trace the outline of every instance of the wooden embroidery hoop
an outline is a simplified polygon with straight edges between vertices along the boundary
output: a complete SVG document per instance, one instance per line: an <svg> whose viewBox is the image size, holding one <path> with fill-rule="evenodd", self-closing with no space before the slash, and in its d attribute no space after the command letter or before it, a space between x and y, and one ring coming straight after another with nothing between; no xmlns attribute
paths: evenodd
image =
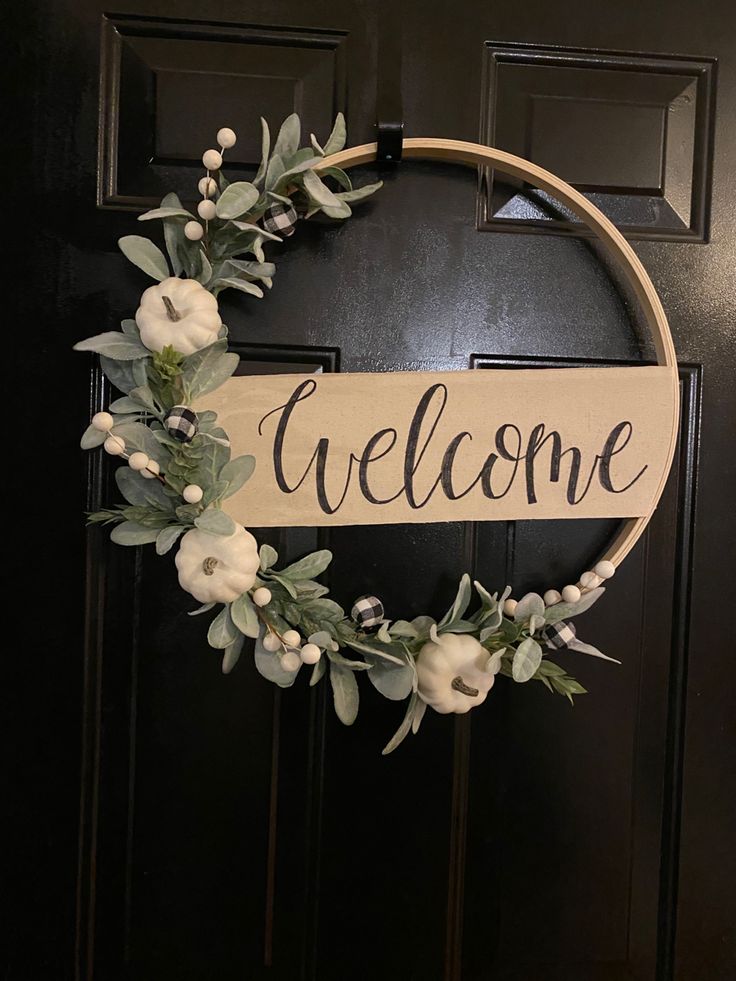
<svg viewBox="0 0 736 981"><path fill-rule="evenodd" d="M677 442L679 419L679 380L676 354L665 312L653 284L635 252L623 236L605 215L572 186L550 172L527 160L494 148L467 142L435 138L408 138L403 141L403 158L432 160L492 168L515 177L551 194L570 208L579 219L588 226L620 264L623 272L638 299L654 342L658 365L669 368L671 381L671 413L669 429L663 436L668 442L666 461L648 513L641 517L626 519L603 557L618 566L634 546L645 530L659 501L669 474ZM326 158L315 170L320 171L333 165L345 169L376 161L378 144L371 143L347 149Z"/></svg>

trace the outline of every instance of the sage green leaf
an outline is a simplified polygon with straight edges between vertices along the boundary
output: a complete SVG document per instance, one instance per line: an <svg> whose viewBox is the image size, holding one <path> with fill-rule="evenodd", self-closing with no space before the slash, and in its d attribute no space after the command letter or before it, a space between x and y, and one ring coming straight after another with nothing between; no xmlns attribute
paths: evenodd
<svg viewBox="0 0 736 981"><path fill-rule="evenodd" d="M170 275L167 261L163 254L150 240L140 236L131 235L120 238L118 242L119 247L125 256L149 276L158 281L165 279Z"/></svg>
<svg viewBox="0 0 736 981"><path fill-rule="evenodd" d="M135 414L139 415L147 410L142 407L140 403L128 396L124 396L110 403L109 411L114 414L121 414L126 415Z"/></svg>
<svg viewBox="0 0 736 981"><path fill-rule="evenodd" d="M203 250L200 250L198 254L197 267L194 277L201 285L207 285L212 277L212 267L208 259Z"/></svg>
<svg viewBox="0 0 736 981"><path fill-rule="evenodd" d="M352 210L346 202L340 202L339 205L334 207L325 205L320 209L324 214L333 219L340 220L344 220L352 215Z"/></svg>
<svg viewBox="0 0 736 981"><path fill-rule="evenodd" d="M196 609L188 612L188 616L196 616L209 611L216 605L214 602L209 602L202 605Z"/></svg>
<svg viewBox="0 0 736 981"><path fill-rule="evenodd" d="M280 190L286 187L295 176L309 170L321 162L321 156L315 156L311 155L297 163L290 166L279 178L275 185L275 189ZM287 202L291 203L291 199L287 198Z"/></svg>
<svg viewBox="0 0 736 981"><path fill-rule="evenodd" d="M261 644L266 628L262 628L255 643L254 657L256 668L263 677L282 688L292 687L301 668L301 661L295 671L291 672L283 670L281 658L278 653L266 651Z"/></svg>
<svg viewBox="0 0 736 981"><path fill-rule="evenodd" d="M344 204L321 180L312 170L307 170L303 176L304 188L310 199L321 206L326 206L340 209Z"/></svg>
<svg viewBox="0 0 736 981"><path fill-rule="evenodd" d="M323 657L315 664L310 678L309 685L311 687L315 686L323 677L327 667L328 662L326 658Z"/></svg>
<svg viewBox="0 0 736 981"><path fill-rule="evenodd" d="M194 521L195 526L201 530L210 534L222 536L230 536L236 531L236 525L232 518L223 511L216 508L211 508L202 512Z"/></svg>
<svg viewBox="0 0 736 981"><path fill-rule="evenodd" d="M127 502L133 506L148 507L155 510L172 511L172 498L168 497L161 482L157 480L144 478L140 473L134 471L129 467L122 466L115 470L115 481L120 492Z"/></svg>
<svg viewBox="0 0 736 981"><path fill-rule="evenodd" d="M353 639L347 642L347 646L360 653L371 655L391 662L401 667L405 666L406 662L404 656L400 657L375 645L371 645L355 639Z"/></svg>
<svg viewBox="0 0 736 981"><path fill-rule="evenodd" d="M383 182L379 182L342 192L338 192L336 196L343 202L355 203L363 200L374 194L383 186Z"/></svg>
<svg viewBox="0 0 736 981"><path fill-rule="evenodd" d="M389 634L393 637L403 637L411 639L416 639L419 635L415 626L404 620L399 620L390 625Z"/></svg>
<svg viewBox="0 0 736 981"><path fill-rule="evenodd" d="M559 603L549 607L544 612L545 620L547 624L553 624L565 619L571 618L581 614L588 610L602 596L605 591L605 587L600 586L583 594L580 600L574 603Z"/></svg>
<svg viewBox="0 0 736 981"><path fill-rule="evenodd" d="M461 578L459 585L458 590L453 606L448 611L438 625L441 628L452 624L456 621L462 618L468 607L471 596L471 583L469 574L465 573Z"/></svg>
<svg viewBox="0 0 736 981"><path fill-rule="evenodd" d="M120 545L131 546L137 546L147 544L155 541L159 533L158 529L154 528L145 527L133 521L126 521L115 526L112 531L110 537L113 542Z"/></svg>
<svg viewBox="0 0 736 981"><path fill-rule="evenodd" d="M258 200L260 195L257 187L248 182L240 181L230 184L220 196L216 204L217 217L224 219L235 219L247 212Z"/></svg>
<svg viewBox="0 0 736 981"><path fill-rule="evenodd" d="M82 435L80 442L80 446L83 450L87 450L95 448L101 445L107 437L108 433L100 431L90 424Z"/></svg>
<svg viewBox="0 0 736 981"><path fill-rule="evenodd" d="M213 284L213 289L220 291L226 288L233 288L257 297L262 298L264 294L262 289L253 283L246 280L226 277L227 278L218 278Z"/></svg>
<svg viewBox="0 0 736 981"><path fill-rule="evenodd" d="M312 618L322 621L322 620L338 622L344 619L345 615L344 611L340 605L331 599L325 598L303 600L304 607Z"/></svg>
<svg viewBox="0 0 736 981"><path fill-rule="evenodd" d="M512 665L512 676L515 681L521 683L526 682L531 679L539 667L543 656L542 647L532 638L527 638L521 642L514 654Z"/></svg>
<svg viewBox="0 0 736 981"><path fill-rule="evenodd" d="M327 658L336 664L340 665L353 671L369 671L372 666L365 661L358 661L345 658L340 652L329 649L326 653Z"/></svg>
<svg viewBox="0 0 736 981"><path fill-rule="evenodd" d="M130 361L143 358L151 354L136 337L116 331L111 331L77 342L74 346L73 350L95 352L117 361Z"/></svg>
<svg viewBox="0 0 736 981"><path fill-rule="evenodd" d="M260 117L262 132L262 148L261 161L253 183L259 186L265 177L270 151L270 132L267 121L262 117Z"/></svg>
<svg viewBox="0 0 736 981"><path fill-rule="evenodd" d="M320 168L320 177L332 177L344 190L348 191L352 190L352 183L348 175L345 171L337 167L332 166Z"/></svg>
<svg viewBox="0 0 736 981"><path fill-rule="evenodd" d="M280 584L293 599L297 599L298 595L295 587L291 581L287 579L281 574L272 571L268 574L272 579Z"/></svg>
<svg viewBox="0 0 736 981"><path fill-rule="evenodd" d="M244 455L230 460L222 469L219 476L221 481L227 481L229 485L227 490L223 496L226 498L234 494L244 485L254 472L256 463L255 457L251 455Z"/></svg>
<svg viewBox="0 0 736 981"><path fill-rule="evenodd" d="M382 755L388 755L397 748L410 732L415 715L416 702L418 698L417 693L413 693L409 700L406 712L401 724L395 734L382 751Z"/></svg>
<svg viewBox="0 0 736 981"><path fill-rule="evenodd" d="M267 544L262 544L259 550L260 562L260 567L261 571L265 571L272 567L278 560L278 553L273 547Z"/></svg>
<svg viewBox="0 0 736 981"><path fill-rule="evenodd" d="M231 618L227 604L210 625L208 632L207 639L210 646L216 649L225 649L237 639L238 635L238 630Z"/></svg>
<svg viewBox="0 0 736 981"><path fill-rule="evenodd" d="M244 643L244 637L240 634L233 642L225 648L223 656L221 669L223 674L229 674L233 669L237 663L240 657Z"/></svg>
<svg viewBox="0 0 736 981"><path fill-rule="evenodd" d="M543 617L545 613L545 606L543 598L538 594L531 592L526 594L519 600L514 613L513 618L516 623L520 623L528 621L533 615Z"/></svg>
<svg viewBox="0 0 736 981"><path fill-rule="evenodd" d="M603 653L592 645L585 643L576 639L567 645L569 649L579 653L583 653L618 664L622 662Z"/></svg>
<svg viewBox="0 0 736 981"><path fill-rule="evenodd" d="M232 353L226 353L227 345L226 340L219 340L208 347L191 355L185 359L181 380L190 401L194 400L213 391L226 381L236 369L239 363L239 355Z"/></svg>
<svg viewBox="0 0 736 981"><path fill-rule="evenodd" d="M231 616L233 621L238 628L244 635L254 639L259 636L260 626L258 617L255 606L248 593L244 593L232 602L230 609Z"/></svg>
<svg viewBox="0 0 736 981"><path fill-rule="evenodd" d="M265 180L265 188L269 190L273 189L276 185L284 172L285 168L283 161L279 155L274 154L269 162L266 173Z"/></svg>
<svg viewBox="0 0 736 981"><path fill-rule="evenodd" d="M194 215L182 208L172 207L160 207L148 211L138 216L138 221L143 221L155 219L172 218L177 218L194 219Z"/></svg>
<svg viewBox="0 0 736 981"><path fill-rule="evenodd" d="M284 159L289 159L298 150L301 134L301 126L299 117L296 113L292 113L285 119L280 128L273 150L274 155L279 156Z"/></svg>
<svg viewBox="0 0 736 981"><path fill-rule="evenodd" d="M427 708L427 704L421 697L417 697L415 704L411 728L412 734L416 735L419 729Z"/></svg>
<svg viewBox="0 0 736 981"><path fill-rule="evenodd" d="M325 154L324 150L321 146L313 133L310 136L310 142L313 148L320 157L324 156Z"/></svg>
<svg viewBox="0 0 736 981"><path fill-rule="evenodd" d="M156 541L156 551L158 555L164 555L171 549L178 539L187 529L182 526L171 525L161 530L158 535Z"/></svg>
<svg viewBox="0 0 736 981"><path fill-rule="evenodd" d="M165 471L165 465L170 458L169 452L156 438L152 430L147 426L139 422L131 421L125 421L115 424L111 432L123 438L126 444L126 451L138 451L143 452L161 466Z"/></svg>
<svg viewBox="0 0 736 981"><path fill-rule="evenodd" d="M336 117L332 131L324 147L324 154L327 156L339 152L345 145L347 133L345 119L343 114L339 112Z"/></svg>
<svg viewBox="0 0 736 981"><path fill-rule="evenodd" d="M273 277L276 272L276 267L274 263L261 263L243 260L229 259L225 265L225 276L229 275L230 270L258 278L265 278Z"/></svg>
<svg viewBox="0 0 736 981"><path fill-rule="evenodd" d="M339 720L346 725L352 725L357 716L359 707L359 695L357 682L352 670L337 663L330 661L330 680L333 693L334 708Z"/></svg>
<svg viewBox="0 0 736 981"><path fill-rule="evenodd" d="M231 223L244 233L245 233L271 241L282 242L282 238L264 229L257 225L245 222L234 221Z"/></svg>
<svg viewBox="0 0 736 981"><path fill-rule="evenodd" d="M311 579L319 575L327 569L332 560L333 556L331 551L324 549L312 553L293 563L281 572L282 575L292 580Z"/></svg>
<svg viewBox="0 0 736 981"><path fill-rule="evenodd" d="M308 638L308 643L312 643L324 649L328 649L334 653L333 648L333 640L330 634L325 630L321 630L311 634Z"/></svg>
<svg viewBox="0 0 736 981"><path fill-rule="evenodd" d="M142 359L128 362L119 362L101 355L100 362L103 372L115 388L124 393L128 393L136 387L146 382L146 360Z"/></svg>
<svg viewBox="0 0 736 981"><path fill-rule="evenodd" d="M380 694L391 700L402 701L410 695L413 689L415 671L412 664L406 663L400 666L386 660L367 654L365 656L369 661L371 669L368 673L369 679Z"/></svg>

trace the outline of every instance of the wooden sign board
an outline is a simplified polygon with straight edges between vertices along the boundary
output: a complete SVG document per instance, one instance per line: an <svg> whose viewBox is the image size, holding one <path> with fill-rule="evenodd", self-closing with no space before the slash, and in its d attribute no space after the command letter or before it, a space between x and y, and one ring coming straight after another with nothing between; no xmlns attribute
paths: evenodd
<svg viewBox="0 0 736 981"><path fill-rule="evenodd" d="M250 376L233 377L196 407L215 410L231 439L233 456L251 452L256 458L256 471L242 489L224 502L225 511L247 527L342 525L557 518L636 517L649 513L666 467L673 401L672 372L668 367L585 368Z"/></svg>

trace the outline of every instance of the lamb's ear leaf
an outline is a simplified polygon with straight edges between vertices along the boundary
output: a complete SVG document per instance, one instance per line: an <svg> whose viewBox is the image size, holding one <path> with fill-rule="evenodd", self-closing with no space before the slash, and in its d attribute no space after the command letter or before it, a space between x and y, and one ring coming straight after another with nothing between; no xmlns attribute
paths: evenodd
<svg viewBox="0 0 736 981"><path fill-rule="evenodd" d="M268 160L270 152L270 132L267 121L262 117L260 117L262 132L262 154L261 161L259 168L253 181L259 187L265 175L268 164Z"/></svg>
<svg viewBox="0 0 736 981"><path fill-rule="evenodd" d="M357 717L359 706L359 697L357 681L352 670L334 661L330 661L330 681L332 687L335 711L341 722L346 725L351 725Z"/></svg>
<svg viewBox="0 0 736 981"><path fill-rule="evenodd" d="M267 544L262 544L259 550L260 562L260 567L261 571L265 571L273 566L278 560L278 553L273 547Z"/></svg>
<svg viewBox="0 0 736 981"><path fill-rule="evenodd" d="M512 667L512 677L517 682L522 683L531 679L539 667L543 654L541 646L532 638L526 638L517 648L513 658Z"/></svg>
<svg viewBox="0 0 736 981"><path fill-rule="evenodd" d="M273 154L281 157L282 159L287 160L295 154L298 149L301 135L301 125L299 117L296 113L292 113L284 120L279 131L274 147Z"/></svg>
<svg viewBox="0 0 736 981"><path fill-rule="evenodd" d="M578 602L572 603L558 603L547 608L544 612L544 616L546 624L554 624L581 614L588 610L601 597L605 591L605 587L600 586L583 594Z"/></svg>
<svg viewBox="0 0 736 981"><path fill-rule="evenodd" d="M345 145L347 135L345 119L343 114L339 112L336 117L332 131L327 141L324 146L324 154L327 156L339 152Z"/></svg>
<svg viewBox="0 0 736 981"><path fill-rule="evenodd" d="M161 251L148 239L141 236L130 235L119 238L118 245L126 258L155 280L161 281L169 277L170 273L166 259Z"/></svg>
<svg viewBox="0 0 736 981"><path fill-rule="evenodd" d="M160 529L144 527L133 521L124 521L113 528L110 537L114 543L127 546L137 546L152 543L158 536Z"/></svg>
<svg viewBox="0 0 736 981"><path fill-rule="evenodd" d="M415 716L416 703L418 699L418 695L415 691L411 696L409 700L405 716L397 731L381 752L383 756L387 755L394 751L403 741L410 732Z"/></svg>
<svg viewBox="0 0 736 981"><path fill-rule="evenodd" d="M471 596L471 582L469 574L465 573L461 578L456 597L453 605L440 622L439 627L444 627L462 618L468 607Z"/></svg>
<svg viewBox="0 0 736 981"><path fill-rule="evenodd" d="M87 450L92 449L101 445L107 437L107 432L100 431L90 424L85 431L80 440L80 448Z"/></svg>
<svg viewBox="0 0 736 981"><path fill-rule="evenodd" d="M223 656L221 669L223 674L228 674L232 671L240 657L244 642L244 637L241 633L232 643L225 648Z"/></svg>

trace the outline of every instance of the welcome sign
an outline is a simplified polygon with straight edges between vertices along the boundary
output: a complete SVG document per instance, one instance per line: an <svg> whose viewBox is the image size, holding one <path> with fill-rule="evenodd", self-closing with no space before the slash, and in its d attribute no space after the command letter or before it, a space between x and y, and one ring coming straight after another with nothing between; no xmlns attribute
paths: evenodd
<svg viewBox="0 0 736 981"><path fill-rule="evenodd" d="M248 527L339 525L553 518L638 517L649 512L667 463L668 444L661 436L669 430L672 408L672 373L668 367L585 368L250 376L233 377L205 400L231 437L233 455L252 452L257 460L254 476L224 505L228 514Z"/></svg>

